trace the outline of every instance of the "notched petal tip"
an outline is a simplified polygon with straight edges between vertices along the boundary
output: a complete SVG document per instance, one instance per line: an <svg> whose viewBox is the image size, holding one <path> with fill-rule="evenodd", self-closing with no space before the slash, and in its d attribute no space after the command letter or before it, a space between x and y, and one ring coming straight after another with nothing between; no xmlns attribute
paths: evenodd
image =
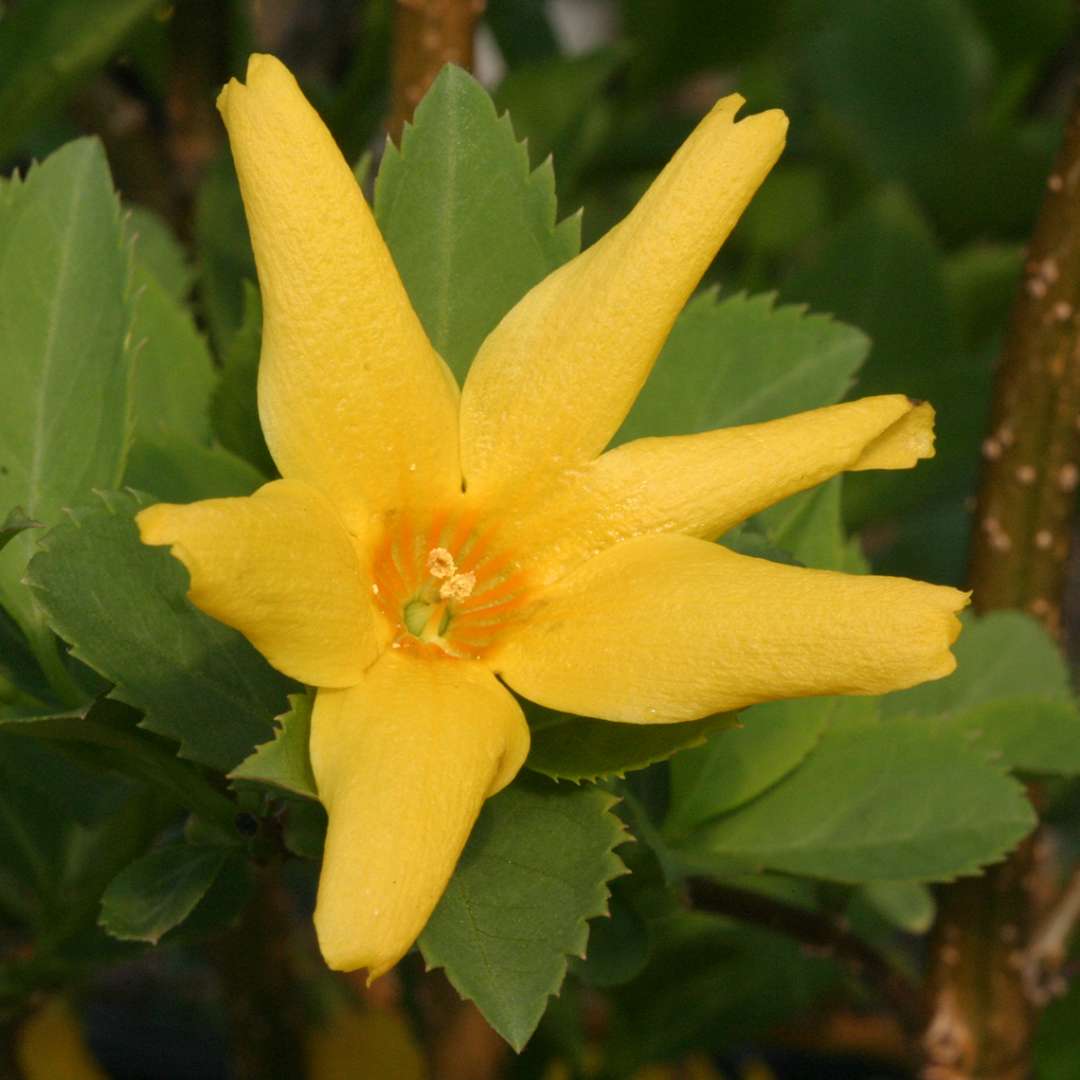
<svg viewBox="0 0 1080 1080"><path fill-rule="evenodd" d="M879 469L890 470L912 468L921 460L935 457L935 411L929 403L915 401L902 395L892 395L866 401L896 402L903 405L903 411L891 425L866 446L851 470L862 471Z"/></svg>

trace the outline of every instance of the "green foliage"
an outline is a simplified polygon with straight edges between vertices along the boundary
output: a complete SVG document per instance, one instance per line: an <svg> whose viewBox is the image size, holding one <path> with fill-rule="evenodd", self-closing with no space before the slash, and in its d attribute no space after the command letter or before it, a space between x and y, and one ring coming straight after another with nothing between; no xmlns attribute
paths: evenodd
<svg viewBox="0 0 1080 1080"><path fill-rule="evenodd" d="M228 848L190 846L179 843L165 846L131 863L112 880L102 896L100 920L102 926L111 936L121 940L144 941L155 945L163 935L187 919L208 892L229 860L238 856Z"/></svg>
<svg viewBox="0 0 1080 1080"><path fill-rule="evenodd" d="M700 830L688 843L711 853L745 859L765 868L837 881L856 882L883 879L947 880L999 859L1031 829L1035 818L1019 784L972 749L963 735L938 729L935 723L912 719L874 725L860 730L829 732L802 765L757 799Z"/></svg>
<svg viewBox="0 0 1080 1080"><path fill-rule="evenodd" d="M691 300L676 323L650 377L614 441L620 443L638 437L689 433L768 420L835 402L849 389L870 345L862 333L824 316L808 315L802 306L776 306L772 295L749 297L739 294L720 301L712 291Z"/></svg>
<svg viewBox="0 0 1080 1080"><path fill-rule="evenodd" d="M736 722L733 715L723 714L689 722L661 725L616 724L556 712L525 701L524 706L531 726L531 743L527 767L557 780L592 781L605 777L618 776L666 759L681 750L700 745L710 733L732 726Z"/></svg>
<svg viewBox="0 0 1080 1080"><path fill-rule="evenodd" d="M613 849L629 838L611 810L614 799L598 787L566 788L538 778L521 779L486 803L450 884L420 939L420 948L429 967L441 967L461 995L474 1001L490 1024L518 1051L524 1046L541 1018L549 996L557 992L565 974L568 955L584 955L588 938L588 919L607 914L608 882L626 870Z"/></svg>
<svg viewBox="0 0 1080 1080"><path fill-rule="evenodd" d="M236 632L196 610L185 598L188 574L166 549L141 544L133 518L145 501L132 494L110 494L72 514L72 520L48 533L30 567L30 583L53 628L85 663L116 685L112 695L146 712L144 727L180 742L182 755L225 771L241 761L270 734L271 718L281 712L289 684Z"/></svg>
<svg viewBox="0 0 1080 1080"><path fill-rule="evenodd" d="M739 728L714 734L704 746L679 755L672 763L671 780L672 785L671 808L666 821L666 828L677 835L748 801L767 789L797 766L814 749L827 725L832 703L830 699L767 703L744 711Z"/></svg>
<svg viewBox="0 0 1080 1080"><path fill-rule="evenodd" d="M158 0L52 0L42 3L22 3L0 20L0 113L5 119L0 131L0 161L18 147L19 141L48 108L61 102L65 93L107 59L137 23L154 8Z"/></svg>
<svg viewBox="0 0 1080 1080"><path fill-rule="evenodd" d="M1021 771L1075 775L1080 771L1080 714L1071 690L1067 668L1055 643L1034 619L1017 612L998 612L970 622L954 649L959 664L953 676L883 698L883 712L886 717L916 716L937 718L941 728L963 735L973 749L983 751L1006 766Z"/></svg>
<svg viewBox="0 0 1080 1080"><path fill-rule="evenodd" d="M28 529L40 527L40 523L34 521L25 515L21 507L15 507L9 511L4 519L0 524L0 550L21 533Z"/></svg>
<svg viewBox="0 0 1080 1080"><path fill-rule="evenodd" d="M483 88L461 69L446 67L418 109L412 126L403 134L401 151L388 144L375 187L375 215L429 339L461 380L482 341L514 303L547 274L578 252L579 220L571 217L557 226L553 170L549 161L530 172L526 148L516 140L508 117L497 118L493 103Z"/></svg>
<svg viewBox="0 0 1080 1080"><path fill-rule="evenodd" d="M265 477L275 476L276 472L259 425L257 401L257 376L261 342L261 305L258 291L252 283L244 281L243 318L224 353L221 373L210 404L210 414L215 434L225 448L245 460Z"/></svg>
<svg viewBox="0 0 1080 1080"><path fill-rule="evenodd" d="M213 344L219 355L223 355L244 319L246 282L256 279L254 260L246 227L237 179L230 159L225 155L211 167L199 190L194 225L196 246L200 268L198 292Z"/></svg>
<svg viewBox="0 0 1080 1080"><path fill-rule="evenodd" d="M70 143L20 181L12 181L0 205L0 359L4 372L4 392L0 396L0 507L21 506L30 518L52 525L65 505L95 488L115 487L122 474L128 439L131 393L129 257L102 147L93 139ZM29 597L20 582L29 556L31 537L25 532L0 552L0 600L26 628L36 621Z"/></svg>
<svg viewBox="0 0 1080 1080"><path fill-rule="evenodd" d="M183 301L188 295L195 279L195 273L186 251L170 230L169 225L152 211L142 206L134 205L126 207L127 233L131 236L137 262L176 300Z"/></svg>
<svg viewBox="0 0 1080 1080"><path fill-rule="evenodd" d="M290 694L289 698L290 710L277 717L273 741L257 746L253 754L233 769L229 775L234 780L249 780L271 785L291 793L313 799L317 797L316 784L309 758L308 747L313 700L306 694Z"/></svg>

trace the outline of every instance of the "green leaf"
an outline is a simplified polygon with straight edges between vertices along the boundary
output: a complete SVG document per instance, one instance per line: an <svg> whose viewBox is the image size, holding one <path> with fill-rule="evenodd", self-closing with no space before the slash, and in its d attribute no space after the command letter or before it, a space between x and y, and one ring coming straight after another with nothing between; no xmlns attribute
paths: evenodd
<svg viewBox="0 0 1080 1080"><path fill-rule="evenodd" d="M889 879L939 881L970 873L1001 858L1033 827L1036 819L1020 785L968 747L965 738L922 720L897 721L859 730L830 731L801 766L759 798L694 834L692 845L716 854L748 859L762 867L836 881L855 882Z"/></svg>
<svg viewBox="0 0 1080 1080"><path fill-rule="evenodd" d="M739 728L714 733L703 747L678 756L671 764L671 797L665 828L674 835L683 833L748 801L767 789L799 765L816 746L828 723L833 699L818 698L760 704L743 711Z"/></svg>
<svg viewBox="0 0 1080 1080"><path fill-rule="evenodd" d="M8 158L23 136L51 106L62 103L72 86L98 68L117 48L137 22L157 6L159 0L52 0L19 4L0 19L0 114L5 119L0 128L0 160Z"/></svg>
<svg viewBox="0 0 1080 1080"><path fill-rule="evenodd" d="M734 714L721 714L683 723L645 725L616 723L557 712L523 700L531 731L531 744L526 766L555 780L592 781L604 777L619 776L668 758L684 749L701 745L710 733L732 726L737 722Z"/></svg>
<svg viewBox="0 0 1080 1080"><path fill-rule="evenodd" d="M824 0L815 21L819 32L803 36L803 62L823 105L877 168L886 171L899 170L936 151L947 152L955 135L969 124L979 88L990 62L989 49L967 5L956 0L879 0L870 6L858 0Z"/></svg>
<svg viewBox="0 0 1080 1080"><path fill-rule="evenodd" d="M191 289L195 275L187 254L164 220L152 211L140 205L129 205L126 212L128 221L127 233L132 237L136 261L152 275L171 297L177 300L183 300Z"/></svg>
<svg viewBox="0 0 1080 1080"><path fill-rule="evenodd" d="M50 531L29 569L30 584L56 632L72 645L73 654L116 685L112 696L146 712L145 728L179 741L183 755L223 771L233 767L271 734L271 718L282 711L290 682L273 670L240 634L198 611L186 599L188 573L164 548L142 545L132 517L146 501L130 493L112 493L72 514L72 521Z"/></svg>
<svg viewBox="0 0 1080 1080"><path fill-rule="evenodd" d="M250 282L245 280L243 296L243 319L224 354L223 369L212 399L210 410L214 431L222 445L245 460L267 477L276 476L276 470L266 445L260 426L257 403L257 380L261 343L261 307L258 289Z"/></svg>
<svg viewBox="0 0 1080 1080"><path fill-rule="evenodd" d="M310 724L313 701L308 694L289 694L290 709L275 719L276 724L273 741L256 746L254 753L230 772L229 777L234 780L248 780L272 785L301 796L317 799L317 790L309 755Z"/></svg>
<svg viewBox="0 0 1080 1080"><path fill-rule="evenodd" d="M9 542L22 532L28 529L41 527L41 523L33 520L26 516L21 507L14 507L0 524L0 551L4 548Z"/></svg>
<svg viewBox="0 0 1080 1080"><path fill-rule="evenodd" d="M833 403L845 395L870 346L863 333L823 315L807 315L804 306L776 306L773 294L749 297L742 293L720 301L712 289L693 299L678 319L650 377L614 441L618 443L638 437L694 433L727 426L760 422Z"/></svg>
<svg viewBox="0 0 1080 1080"><path fill-rule="evenodd" d="M243 319L245 282L256 280L256 272L238 182L228 153L222 155L206 173L196 199L194 230L199 268L198 293L215 348L219 356L224 354Z"/></svg>
<svg viewBox="0 0 1080 1080"><path fill-rule="evenodd" d="M115 487L122 475L129 431L131 355L127 342L131 318L128 252L103 150L96 140L84 139L68 144L30 172L24 181L11 181L0 206L0 444L0 507L22 506L30 518L54 525L62 508L95 488ZM25 531L0 553L0 600L32 636L38 621L21 581L33 541Z"/></svg>
<svg viewBox="0 0 1080 1080"><path fill-rule="evenodd" d="M186 503L202 499L246 495L265 483L266 478L245 460L221 446L200 445L173 433L164 433L157 437L138 439L132 447L124 477L126 486L155 495L162 501Z"/></svg>
<svg viewBox="0 0 1080 1080"><path fill-rule="evenodd" d="M486 91L461 68L446 66L416 110L413 124L405 129L400 150L388 143L375 188L375 214L411 299L432 342L460 380L464 376L481 342L510 308L535 284L579 251L579 218L569 218L557 226L553 170L549 161L530 173L527 151L515 138L509 117L499 117Z"/></svg>
<svg viewBox="0 0 1080 1080"><path fill-rule="evenodd" d="M933 894L928 887L917 882L905 881L876 881L866 883L860 890L863 899L892 924L909 933L922 934L929 930L935 918L936 906Z"/></svg>
<svg viewBox="0 0 1080 1080"><path fill-rule="evenodd" d="M842 518L842 494L844 477L839 476L807 491L791 496L756 515L752 522L764 530L769 541L776 546L791 553L801 564L812 567L864 574L868 566L857 541L847 537Z"/></svg>
<svg viewBox="0 0 1080 1080"><path fill-rule="evenodd" d="M891 517L929 497L963 489L972 473L984 421L988 385L983 356L961 352L957 322L950 308L941 253L923 216L902 190L888 189L875 194L839 224L813 259L786 282L783 295L831 312L868 332L874 348L858 379L857 396L900 392L931 402L937 411L937 456L914 471L852 473L845 479L845 507L849 521L860 523L874 517Z"/></svg>
<svg viewBox="0 0 1080 1080"><path fill-rule="evenodd" d="M957 661L957 670L947 678L926 683L908 690L891 694L882 700L885 716L913 715L931 717L981 704L1020 697L1041 696L1065 702L1071 699L1068 671L1054 642L1036 620L1019 612L1001 611L976 619L965 619L965 627L953 648Z"/></svg>
<svg viewBox="0 0 1080 1080"><path fill-rule="evenodd" d="M973 749L984 751L1011 768L1034 772L1072 774L1080 772L1080 712L1071 691L1068 670L1057 646L1038 622L1020 612L997 612L968 622L954 647L958 668L948 678L884 697L883 712L888 717L911 715L935 719L943 728L963 734Z"/></svg>
<svg viewBox="0 0 1080 1080"><path fill-rule="evenodd" d="M558 992L566 972L567 954L584 955L588 936L588 919L607 913L608 881L625 871L613 848L629 839L620 820L611 813L614 797L595 787L565 788L535 777L522 777L506 790L487 801L449 885L419 942L428 967L442 967L460 995L475 1002L491 1026L518 1051L525 1045L542 1016L549 996Z"/></svg>
<svg viewBox="0 0 1080 1080"><path fill-rule="evenodd" d="M527 142L531 161L540 162L553 152L560 167L560 182L565 184L565 156L563 148L568 139L581 126L584 116L597 102L605 85L628 58L630 52L623 43L575 56L553 56L542 61L510 69L494 94L497 110L509 112L516 130Z"/></svg>
<svg viewBox="0 0 1080 1080"><path fill-rule="evenodd" d="M113 938L157 943L163 935L180 924L190 915L212 886L228 860L236 855L230 849L214 847L192 847L185 844L173 844L157 850L131 863L114 878L105 891L101 901L100 924Z"/></svg>
<svg viewBox="0 0 1080 1080"><path fill-rule="evenodd" d="M138 350L135 379L135 438L157 438L163 433L182 434L195 443L207 443L210 434L209 401L215 378L211 357L205 341L197 329L189 309L166 289L144 266L136 265L137 302L132 336Z"/></svg>

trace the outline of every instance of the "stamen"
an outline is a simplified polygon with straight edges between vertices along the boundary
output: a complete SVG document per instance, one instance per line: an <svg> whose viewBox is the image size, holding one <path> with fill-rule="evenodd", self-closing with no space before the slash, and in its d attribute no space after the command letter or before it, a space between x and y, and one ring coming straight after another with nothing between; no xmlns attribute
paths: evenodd
<svg viewBox="0 0 1080 1080"><path fill-rule="evenodd" d="M445 547L435 547L429 552L427 560L427 570L432 577L438 579L452 579L457 571L456 563L452 555Z"/></svg>
<svg viewBox="0 0 1080 1080"><path fill-rule="evenodd" d="M473 592L476 582L476 575L472 572L463 574L455 574L439 588L439 597L445 600L455 600L460 601L469 597Z"/></svg>

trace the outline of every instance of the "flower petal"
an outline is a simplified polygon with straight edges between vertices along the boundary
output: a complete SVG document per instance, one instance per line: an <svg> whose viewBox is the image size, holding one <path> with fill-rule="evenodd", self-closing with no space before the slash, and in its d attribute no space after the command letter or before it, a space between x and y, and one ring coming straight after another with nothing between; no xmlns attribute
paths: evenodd
<svg viewBox="0 0 1080 1080"><path fill-rule="evenodd" d="M318 490L292 480L270 482L249 497L213 499L186 505L158 504L141 511L136 518L144 544L167 545L190 573L189 599L207 613L242 632L272 665L297 680L317 686L349 686L355 684L376 655L381 643L370 599L370 582L365 583L351 538L330 502Z"/></svg>
<svg viewBox="0 0 1080 1080"><path fill-rule="evenodd" d="M259 377L259 411L268 446L283 476L306 481L329 493L348 518L400 504L402 491L424 500L460 487L457 451L457 387L450 372L429 343L366 202L333 139L285 67L272 56L252 56L245 85L231 80L217 101L229 133L253 243L263 301L263 338Z"/></svg>
<svg viewBox="0 0 1080 1080"><path fill-rule="evenodd" d="M489 660L513 690L550 708L623 722L646 723L685 721L767 700L825 694L880 694L950 674L956 663L948 648L961 628L954 613L966 604L965 593L901 578L850 575L793 567L742 556L696 538L666 535L631 540L607 549L542 594L528 619Z"/></svg>
<svg viewBox="0 0 1080 1080"><path fill-rule="evenodd" d="M321 951L329 966L340 971L367 968L374 979L396 964L419 935L444 890L485 798L509 783L524 762L529 743L528 729L518 704L485 666L449 658L433 660L388 650L354 689L318 692L312 720L311 759L321 801L328 808L329 824L315 918Z"/></svg>
<svg viewBox="0 0 1080 1080"><path fill-rule="evenodd" d="M787 121L779 110L733 122L743 99L733 94L719 102L687 140L628 217L593 246L537 285L508 313L483 344L466 380L462 401L462 463L470 491L489 492L539 471L587 462L604 448L629 410L677 316L783 147Z"/></svg>
<svg viewBox="0 0 1080 1080"><path fill-rule="evenodd" d="M567 470L540 492L532 493L502 512L500 530L504 542L521 552L534 582L551 583L585 559L625 538L676 531L712 540L760 510L846 470L911 468L922 458L933 457L933 408L900 395L874 397L809 411L773 421L684 436L640 439L613 449L582 469Z"/></svg>

